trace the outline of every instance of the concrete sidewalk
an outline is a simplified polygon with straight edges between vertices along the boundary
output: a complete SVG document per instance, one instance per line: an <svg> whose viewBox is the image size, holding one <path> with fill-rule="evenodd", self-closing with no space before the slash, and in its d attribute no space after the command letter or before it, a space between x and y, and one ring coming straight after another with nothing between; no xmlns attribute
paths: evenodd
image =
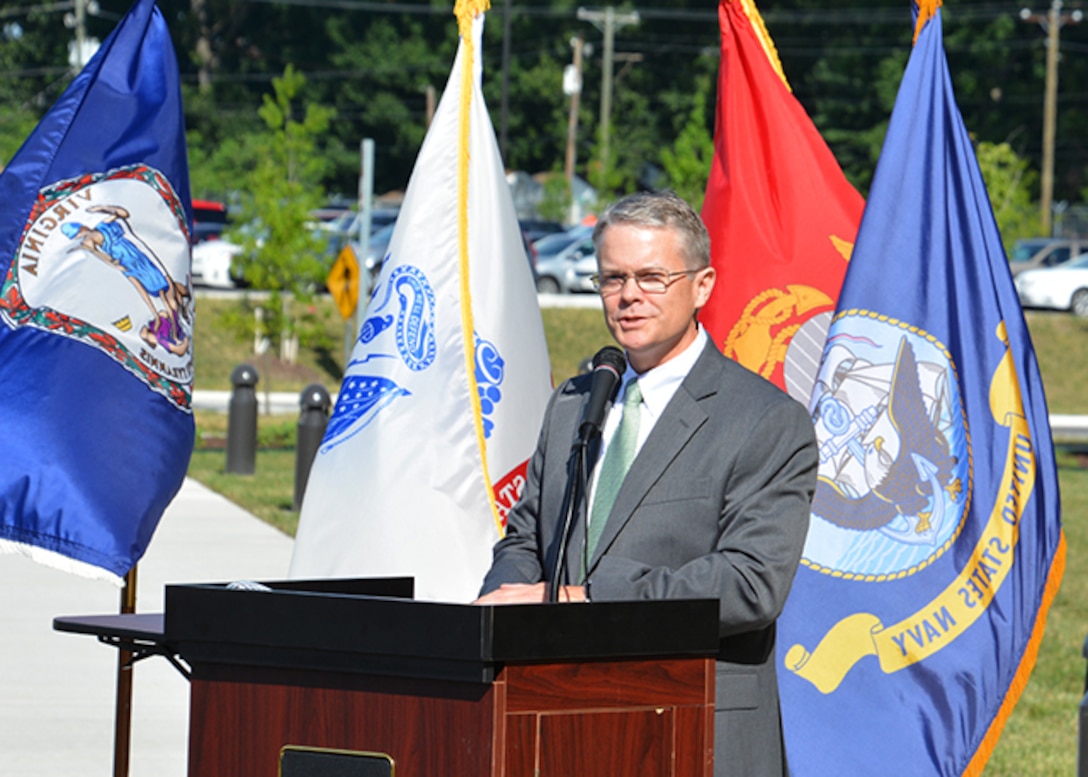
<svg viewBox="0 0 1088 777"><path fill-rule="evenodd" d="M0 556L0 774L42 777L110 777L113 773L114 712L118 651L89 637L52 631L55 616L117 613L119 608L120 592L109 584L91 581L43 567L15 554ZM162 612L164 584L286 578L293 540L196 482L188 479L164 516L137 573L137 612ZM130 777L185 777L187 769L188 683L164 658L152 657L135 664Z"/></svg>

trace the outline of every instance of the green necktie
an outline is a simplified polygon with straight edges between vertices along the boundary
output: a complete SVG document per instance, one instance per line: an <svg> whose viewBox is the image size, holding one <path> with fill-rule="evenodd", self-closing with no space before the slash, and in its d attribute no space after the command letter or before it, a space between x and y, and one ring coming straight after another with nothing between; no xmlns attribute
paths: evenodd
<svg viewBox="0 0 1088 777"><path fill-rule="evenodd" d="M621 422L609 444L604 456L590 515L587 544L584 563L588 564L593 555L621 485L635 456L637 445L642 397L637 378L631 378L626 385Z"/></svg>

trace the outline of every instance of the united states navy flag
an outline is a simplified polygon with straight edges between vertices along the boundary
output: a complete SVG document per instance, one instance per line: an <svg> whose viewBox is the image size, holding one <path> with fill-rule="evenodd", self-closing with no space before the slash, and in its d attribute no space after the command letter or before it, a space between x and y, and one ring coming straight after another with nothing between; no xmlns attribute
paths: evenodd
<svg viewBox="0 0 1088 777"><path fill-rule="evenodd" d="M1065 562L1058 489L1046 406L1038 368L974 152L955 101L943 47L940 14L932 0L917 15L915 47L907 65L810 402L820 447L819 479L803 561L781 622L779 645L785 731L791 769L796 775L892 774L979 775L1032 669L1050 601L1057 590Z"/></svg>
<svg viewBox="0 0 1088 777"><path fill-rule="evenodd" d="M192 376L192 298L189 271L190 198L177 65L165 23L153 0L138 0L0 175L0 430L0 550L23 552L42 562L117 583L142 555L165 508L182 483L193 444L194 425L190 407Z"/></svg>

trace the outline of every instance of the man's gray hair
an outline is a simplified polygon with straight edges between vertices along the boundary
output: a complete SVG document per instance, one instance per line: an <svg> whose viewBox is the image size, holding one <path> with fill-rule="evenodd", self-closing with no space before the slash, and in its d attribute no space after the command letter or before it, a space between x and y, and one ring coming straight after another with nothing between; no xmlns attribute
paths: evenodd
<svg viewBox="0 0 1088 777"><path fill-rule="evenodd" d="M627 196L609 206L599 218L593 232L592 239L598 254L605 230L612 225L627 224L645 227L675 230L682 238L685 266L692 269L702 269L710 264L710 239L706 227L701 218L686 201L673 192L668 190L656 192L641 192Z"/></svg>

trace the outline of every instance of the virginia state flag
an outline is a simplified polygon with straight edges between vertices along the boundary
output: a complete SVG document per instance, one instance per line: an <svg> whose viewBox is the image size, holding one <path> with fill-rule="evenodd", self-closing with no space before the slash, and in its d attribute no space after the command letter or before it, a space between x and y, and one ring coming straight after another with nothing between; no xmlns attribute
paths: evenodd
<svg viewBox="0 0 1088 777"><path fill-rule="evenodd" d="M979 774L1029 676L1065 563L1058 486L1042 382L975 155L955 101L942 42L941 16L932 3L919 14L919 32L899 92L810 403L820 448L819 478L803 560L779 627L780 680L789 762L796 775L862 774L941 775Z"/></svg>
<svg viewBox="0 0 1088 777"><path fill-rule="evenodd" d="M36 559L72 571L118 582L143 554L163 511L183 481L193 444L194 426L190 406L192 375L192 300L189 273L190 197L177 66L167 28L152 0L138 1L0 174L0 450L0 551L21 551Z"/></svg>
<svg viewBox="0 0 1088 777"><path fill-rule="evenodd" d="M520 494L552 384L540 312L504 170L481 91L480 44L485 4L459 1L456 6L461 38L453 69L412 175L382 270L377 281L323 441L311 470L290 570L292 577L414 575L417 598L466 602L474 599L490 562L492 545L501 537L506 513Z"/></svg>
<svg viewBox="0 0 1088 777"><path fill-rule="evenodd" d="M808 399L826 333L853 246L863 204L799 102L791 94L771 40L752 0L720 0L721 51L714 154L702 215L710 233L712 261L721 279L699 318L719 348L729 357L772 381L803 403Z"/></svg>

